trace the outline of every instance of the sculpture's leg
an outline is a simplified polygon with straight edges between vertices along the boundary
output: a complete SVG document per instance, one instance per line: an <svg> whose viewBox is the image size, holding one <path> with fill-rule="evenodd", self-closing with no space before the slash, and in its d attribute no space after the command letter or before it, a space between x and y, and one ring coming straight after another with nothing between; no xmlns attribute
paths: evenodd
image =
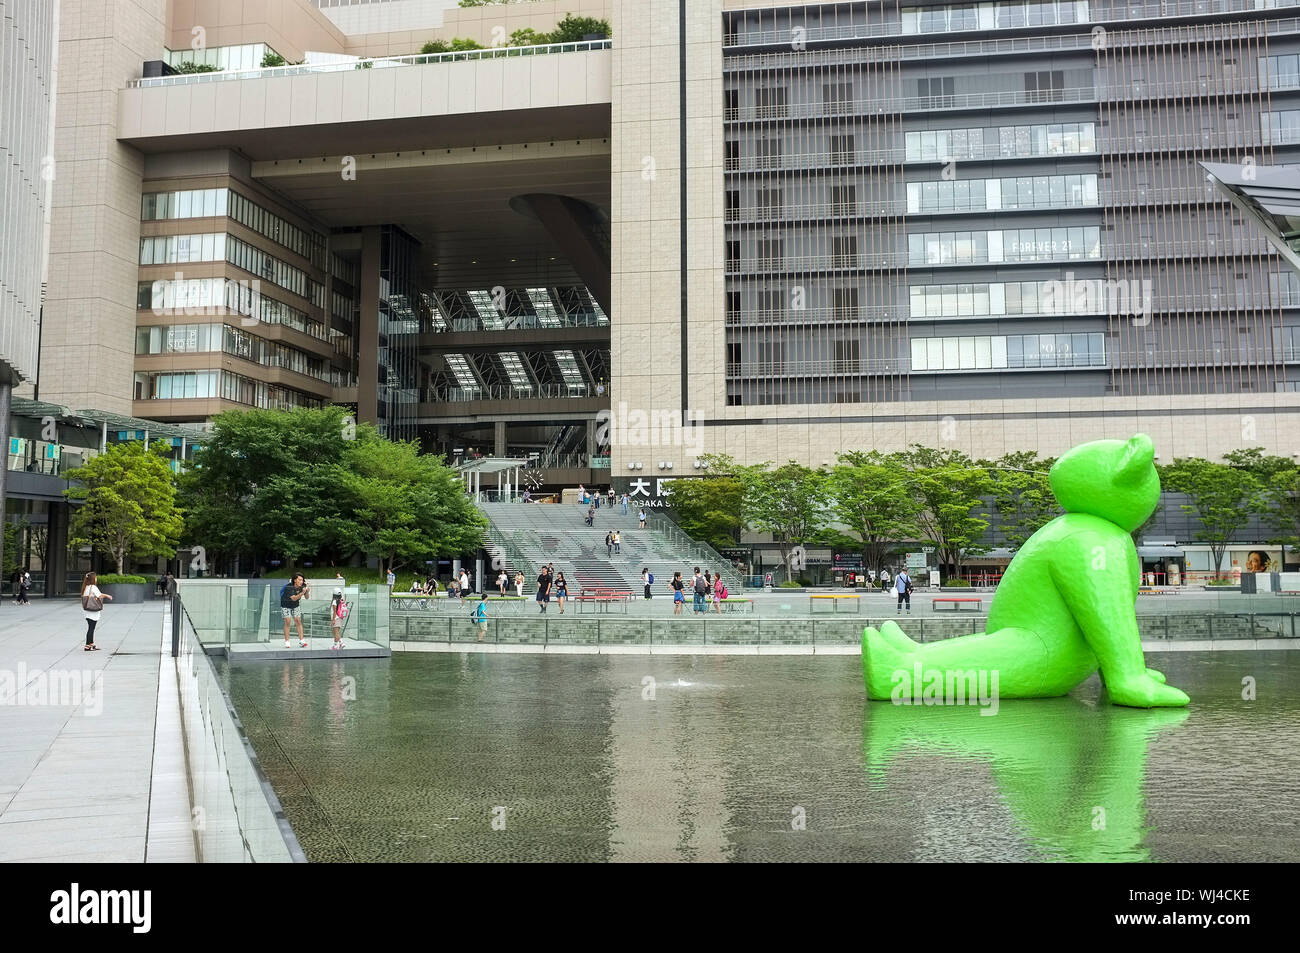
<svg viewBox="0 0 1300 953"><path fill-rule="evenodd" d="M1180 707L1190 702L1186 694L1149 673L1144 660L1134 607L1135 591L1115 583L1115 575L1103 567L1125 567L1136 558L1129 539L1106 539L1082 533L1069 541L1078 551L1071 556L1063 555L1052 563L1053 578L1089 646L1096 656L1111 703L1134 707Z"/></svg>
<svg viewBox="0 0 1300 953"><path fill-rule="evenodd" d="M1049 653L1039 635L1028 629L1009 627L1001 630L923 644L912 643L893 622L886 622L880 631L867 627L863 640L863 666L868 695L871 699L923 699L927 687L942 686L945 692L951 683L961 683L968 693L972 684L984 687L980 690L1004 698L1053 696L1064 694L1095 670L1096 660L1083 644L1077 650L1061 649Z"/></svg>

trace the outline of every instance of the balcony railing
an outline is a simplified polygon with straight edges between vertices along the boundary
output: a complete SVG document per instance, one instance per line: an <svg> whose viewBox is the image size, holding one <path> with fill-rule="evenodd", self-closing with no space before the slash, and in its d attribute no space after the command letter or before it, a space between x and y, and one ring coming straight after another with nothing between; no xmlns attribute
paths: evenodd
<svg viewBox="0 0 1300 953"><path fill-rule="evenodd" d="M494 384L469 387L428 388L422 392L421 403L452 403L491 400L524 400L598 397L608 395L608 389L600 385L547 383L543 384L518 386Z"/></svg>
<svg viewBox="0 0 1300 953"><path fill-rule="evenodd" d="M427 330L438 333L530 330L539 330L581 327L607 327L610 321L606 315L591 313L567 314L558 313L544 318L537 315L509 315L497 320L488 320L478 317L459 317L435 319Z"/></svg>
<svg viewBox="0 0 1300 953"><path fill-rule="evenodd" d="M612 45L610 39L518 47L496 47L487 49L442 53L369 58L338 63L305 64L238 70L222 70L211 72L134 79L127 81L128 88L154 87L319 74L364 69L427 65L436 63L505 58L610 49Z"/></svg>
<svg viewBox="0 0 1300 953"><path fill-rule="evenodd" d="M1084 20L1073 22L1032 24L1027 23L996 25L993 30L1013 30L1036 29L1042 26L1085 26L1089 24L1206 15L1293 7L1297 5L1280 0L1267 4L1257 0L1184 0L1180 2L1130 3L1104 6L1095 0L1090 6L1090 15ZM801 27L797 36L792 28L758 31L740 31L724 34L724 48L758 45L791 45L796 39L808 42L820 42L887 37L923 38L940 32L903 32L902 20L817 27ZM983 29L977 24L967 28L972 32ZM1073 37L1049 37L1043 39L1073 39ZM941 32L957 32L953 27Z"/></svg>

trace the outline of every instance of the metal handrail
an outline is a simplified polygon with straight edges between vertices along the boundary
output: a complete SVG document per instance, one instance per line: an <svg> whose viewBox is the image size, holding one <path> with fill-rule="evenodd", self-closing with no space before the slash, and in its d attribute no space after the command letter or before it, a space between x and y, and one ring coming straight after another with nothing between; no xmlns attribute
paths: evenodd
<svg viewBox="0 0 1300 953"><path fill-rule="evenodd" d="M357 69L380 68L487 59L611 49L612 41L600 40L516 47L495 47L479 50L367 58L337 63L303 64L197 73L177 74L172 76L132 79L127 82L127 88L167 86L249 79L258 79L349 71Z"/></svg>
<svg viewBox="0 0 1300 953"><path fill-rule="evenodd" d="M664 513L647 509L647 528L662 535L672 547L684 550L690 555L693 561L699 561L702 569L718 570L722 575L724 584L730 590L740 591L745 586L744 577L734 569L730 562L708 544L694 539Z"/></svg>

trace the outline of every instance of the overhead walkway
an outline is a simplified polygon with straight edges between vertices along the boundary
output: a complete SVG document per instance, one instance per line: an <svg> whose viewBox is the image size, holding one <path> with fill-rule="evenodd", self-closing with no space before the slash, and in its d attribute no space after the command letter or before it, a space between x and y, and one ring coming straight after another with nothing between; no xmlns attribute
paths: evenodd
<svg viewBox="0 0 1300 953"><path fill-rule="evenodd" d="M583 589L604 589L642 593L641 571L647 567L655 577L653 591L656 598L671 597L669 584L675 571L681 571L687 582L695 565L715 573L721 570L729 591L739 593L743 584L740 575L713 549L690 539L662 515L655 514L654 521L646 530L640 530L634 505L624 517L619 507L599 507L593 528L585 525L586 506L573 504L483 503L479 506L492 522L484 540L489 553L504 560L512 574L516 566L525 572L528 592L535 591L535 581L542 565L553 563L557 571L564 572L571 596ZM605 534L618 529L622 537L619 554L606 549Z"/></svg>

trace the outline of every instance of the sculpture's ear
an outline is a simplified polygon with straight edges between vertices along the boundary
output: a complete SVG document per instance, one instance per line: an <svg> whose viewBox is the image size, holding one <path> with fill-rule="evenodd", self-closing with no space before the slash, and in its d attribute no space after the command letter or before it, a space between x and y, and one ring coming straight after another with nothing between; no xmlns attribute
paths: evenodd
<svg viewBox="0 0 1300 953"><path fill-rule="evenodd" d="M1113 482L1117 485L1138 485L1144 480L1154 460L1154 444L1147 434L1136 434L1128 440L1122 453Z"/></svg>

